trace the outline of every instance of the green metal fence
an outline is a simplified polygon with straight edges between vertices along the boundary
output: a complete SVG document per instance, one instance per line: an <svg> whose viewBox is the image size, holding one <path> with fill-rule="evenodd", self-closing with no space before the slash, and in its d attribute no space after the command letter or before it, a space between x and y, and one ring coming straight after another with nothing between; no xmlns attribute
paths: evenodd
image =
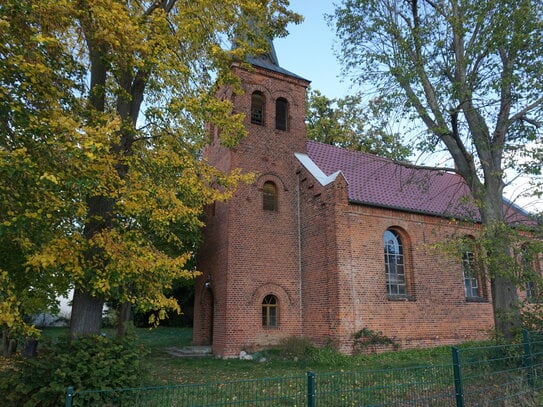
<svg viewBox="0 0 543 407"><path fill-rule="evenodd" d="M92 390L76 391L69 387L66 398L66 407L79 406L142 406L156 407L259 406L330 407L334 406L387 407L413 406L428 407L521 406L543 406L543 336L525 332L523 343L498 346L452 348L452 363L447 365L423 366L406 368L352 372L320 373L309 372L299 376L213 383L112 390Z"/></svg>

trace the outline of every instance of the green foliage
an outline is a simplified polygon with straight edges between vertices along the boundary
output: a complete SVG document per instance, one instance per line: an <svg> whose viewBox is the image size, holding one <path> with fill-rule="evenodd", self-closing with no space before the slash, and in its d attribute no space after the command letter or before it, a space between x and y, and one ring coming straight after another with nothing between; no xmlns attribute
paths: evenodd
<svg viewBox="0 0 543 407"><path fill-rule="evenodd" d="M313 351L315 347L309 339L304 337L291 336L286 338L282 339L278 345L274 347L278 352L281 357L289 359L298 358L305 358Z"/></svg>
<svg viewBox="0 0 543 407"><path fill-rule="evenodd" d="M29 358L19 358L14 361L9 369L0 371L0 394L4 395L5 399L1 400L3 406L38 406L43 407L64 405L66 387L71 386L78 390L89 389L106 389L132 387L141 383L144 360L146 353L143 347L134 343L136 337L129 334L126 338L115 339L105 336L92 336L79 338L68 345L65 337L41 346L37 357Z"/></svg>
<svg viewBox="0 0 543 407"><path fill-rule="evenodd" d="M309 139L350 149L365 152L400 161L406 159L411 153L410 147L402 145L400 135L392 132L387 116L388 110L383 101L375 99L364 105L361 96L349 96L339 99L329 99L317 90L308 92L307 109L307 135Z"/></svg>
<svg viewBox="0 0 543 407"><path fill-rule="evenodd" d="M391 348L396 351L399 347L398 343L391 338L382 334L382 332L377 332L372 330L368 328L363 328L353 334L353 349L355 353L363 353L369 351L374 351L378 349L386 349Z"/></svg>
<svg viewBox="0 0 543 407"><path fill-rule="evenodd" d="M207 122L220 130L222 144L231 145L244 136L243 115L231 113L232 103L215 97L218 87L228 85L241 90L230 68L232 62L263 52L268 38L285 35L287 23L300 21L300 16L288 10L288 0L243 1L219 0L120 2L116 0L4 0L0 5L0 202L0 328L31 333L23 321L26 315L52 307L57 296L75 287L71 328L74 334L97 333L103 302L131 304L140 312L153 311L152 317L164 318L167 310L179 311L177 300L164 293L176 281L194 277L190 261L200 241L204 205L228 199L239 182L249 180L238 171L222 173L201 159L201 151L209 140ZM86 321L99 321L90 326Z"/></svg>

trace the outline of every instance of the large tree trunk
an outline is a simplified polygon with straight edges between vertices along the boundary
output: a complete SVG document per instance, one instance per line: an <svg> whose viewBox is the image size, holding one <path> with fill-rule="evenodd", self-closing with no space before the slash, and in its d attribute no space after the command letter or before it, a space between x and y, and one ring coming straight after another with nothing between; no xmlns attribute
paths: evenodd
<svg viewBox="0 0 543 407"><path fill-rule="evenodd" d="M483 223L486 229L485 239L489 256L489 271L491 283L495 329L497 336L509 341L517 334L521 326L520 310L518 300L517 284L511 269L511 252L510 241L505 224L505 217L503 211L503 198L501 188L493 188L488 186L485 192L484 206L481 211Z"/></svg>
<svg viewBox="0 0 543 407"><path fill-rule="evenodd" d="M12 338L10 338L8 329L3 329L2 332L2 353L4 357L8 357L13 355L16 351L17 347L17 340Z"/></svg>
<svg viewBox="0 0 543 407"><path fill-rule="evenodd" d="M520 313L518 302L517 287L508 276L495 276L491 281L493 301L493 306L495 325L495 331L499 337L503 337L506 341L510 341L519 331L521 326Z"/></svg>
<svg viewBox="0 0 543 407"><path fill-rule="evenodd" d="M102 299L93 296L77 287L74 291L70 328L70 337L73 338L82 335L99 334L102 322L102 313L104 302Z"/></svg>
<svg viewBox="0 0 543 407"><path fill-rule="evenodd" d="M132 317L132 305L128 302L123 302L119 307L118 311L117 330L117 337L121 337L125 336L131 323Z"/></svg>
<svg viewBox="0 0 543 407"><path fill-rule="evenodd" d="M90 294L84 287L76 287L74 291L70 329L70 337L73 338L80 335L99 334L102 321L102 311L104 302L103 298ZM97 196L87 199L89 221L85 224L84 233L84 237L89 240L98 233L106 229L111 227L113 212L113 200L106 197ZM100 249L96 248L91 248L85 255L87 263L87 267L102 267L104 262L101 258L102 254ZM94 270L87 270L87 273L92 273Z"/></svg>

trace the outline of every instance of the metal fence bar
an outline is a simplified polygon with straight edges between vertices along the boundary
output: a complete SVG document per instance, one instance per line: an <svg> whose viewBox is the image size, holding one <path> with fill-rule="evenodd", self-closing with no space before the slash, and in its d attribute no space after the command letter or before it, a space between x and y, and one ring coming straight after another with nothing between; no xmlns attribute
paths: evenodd
<svg viewBox="0 0 543 407"><path fill-rule="evenodd" d="M454 377L455 391L456 407L464 407L464 394L463 387L461 366L460 357L460 353L457 347L452 347L452 353L453 365Z"/></svg>
<svg viewBox="0 0 543 407"><path fill-rule="evenodd" d="M315 384L315 374L312 372L308 371L307 374L307 406L310 407L316 407L316 403Z"/></svg>
<svg viewBox="0 0 543 407"><path fill-rule="evenodd" d="M452 364L420 366L406 368L327 373L306 372L306 375L202 384L189 384L129 389L74 391L73 386L67 389L65 407L78 407L82 405L105 406L186 407L235 406L247 407L264 406L320 407L331 406L382 407L426 406L431 407L468 407L480 405L493 406L507 402L519 405L541 405L541 399L537 399L539 391L543 390L543 336L537 337L532 333L524 332L522 344L475 347L452 347Z"/></svg>
<svg viewBox="0 0 543 407"><path fill-rule="evenodd" d="M533 362L533 358L531 349L530 338L529 334L527 330L522 330L522 334L524 349L524 363L527 370L527 376L528 383L530 387L534 387L534 379Z"/></svg>
<svg viewBox="0 0 543 407"><path fill-rule="evenodd" d="M72 407L72 401L74 393L74 388L71 386L67 388L66 396L65 407Z"/></svg>

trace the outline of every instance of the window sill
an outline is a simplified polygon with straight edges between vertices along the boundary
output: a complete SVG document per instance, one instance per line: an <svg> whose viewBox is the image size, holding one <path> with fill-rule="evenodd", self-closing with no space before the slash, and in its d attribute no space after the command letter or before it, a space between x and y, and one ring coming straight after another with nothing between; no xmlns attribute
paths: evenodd
<svg viewBox="0 0 543 407"><path fill-rule="evenodd" d="M488 299L483 297L466 297L466 302L483 303L489 302L488 301Z"/></svg>
<svg viewBox="0 0 543 407"><path fill-rule="evenodd" d="M391 301L397 301L401 302L410 301L414 301L417 299L413 296L405 295L388 295L388 300Z"/></svg>
<svg viewBox="0 0 543 407"><path fill-rule="evenodd" d="M263 326L261 327L265 330L278 330L281 328L278 326Z"/></svg>

